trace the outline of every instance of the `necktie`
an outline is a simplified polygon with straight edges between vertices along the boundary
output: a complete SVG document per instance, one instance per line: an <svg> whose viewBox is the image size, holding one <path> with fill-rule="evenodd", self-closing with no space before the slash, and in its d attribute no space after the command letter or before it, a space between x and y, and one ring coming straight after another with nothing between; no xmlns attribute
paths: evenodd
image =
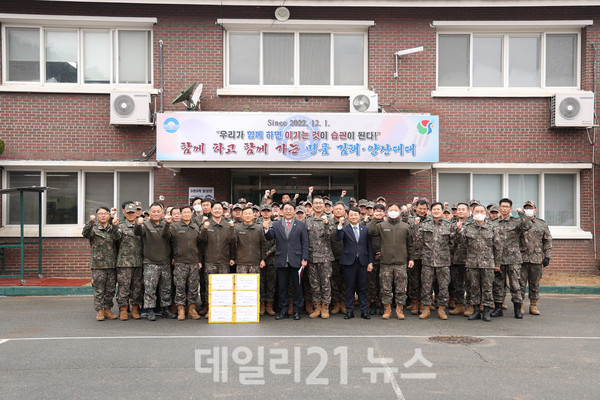
<svg viewBox="0 0 600 400"><path fill-rule="evenodd" d="M286 230L290 231L289 230L290 226L290 221L287 221L287 226Z"/></svg>
<svg viewBox="0 0 600 400"><path fill-rule="evenodd" d="M359 233L358 226L354 226L354 231L355 237L357 244L359 241Z"/></svg>

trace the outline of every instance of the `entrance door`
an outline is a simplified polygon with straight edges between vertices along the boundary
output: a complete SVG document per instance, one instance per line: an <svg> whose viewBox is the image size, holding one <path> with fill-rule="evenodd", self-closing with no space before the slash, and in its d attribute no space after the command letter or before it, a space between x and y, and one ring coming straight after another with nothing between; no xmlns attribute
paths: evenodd
<svg viewBox="0 0 600 400"><path fill-rule="evenodd" d="M347 191L346 198L355 197L358 190L358 177L356 172L343 170L335 171L312 170L300 171L277 170L269 171L263 171L233 170L232 175L232 202L236 203L240 197L259 205L266 190L275 189L274 201L280 203L283 195L288 194L292 199L295 194L299 194L298 201L306 200L309 186L314 186L313 195L328 196L334 203L340 199L342 191Z"/></svg>

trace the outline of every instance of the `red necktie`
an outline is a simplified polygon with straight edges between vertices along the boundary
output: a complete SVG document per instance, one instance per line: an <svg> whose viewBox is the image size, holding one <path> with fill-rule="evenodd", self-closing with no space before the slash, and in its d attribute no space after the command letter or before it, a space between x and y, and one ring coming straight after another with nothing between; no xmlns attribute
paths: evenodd
<svg viewBox="0 0 600 400"><path fill-rule="evenodd" d="M285 229L289 230L290 225L290 221L287 221L287 228Z"/></svg>

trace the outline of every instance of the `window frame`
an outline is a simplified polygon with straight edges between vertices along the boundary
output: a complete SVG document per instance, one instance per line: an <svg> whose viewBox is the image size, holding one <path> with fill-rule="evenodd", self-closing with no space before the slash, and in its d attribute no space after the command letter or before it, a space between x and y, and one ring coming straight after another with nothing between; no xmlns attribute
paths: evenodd
<svg viewBox="0 0 600 400"><path fill-rule="evenodd" d="M113 204L119 208L118 202L118 186L119 172L147 172L149 193L148 204L152 204L154 188L154 172L152 167L129 168L120 166L112 167L107 166L96 168L76 167L78 166L59 168L51 166L12 166L3 168L2 175L3 186L10 184L8 178L10 172L26 172L30 171L40 172L40 186L46 186L48 173L77 173L77 224L47 224L47 191L42 192L42 228L45 236L54 236L77 237L81 235L81 230L89 217L85 215L85 195L86 173L113 173ZM19 235L20 224L9 224L9 194L2 194L2 220L6 222L0 230L0 237L10 237ZM26 235L34 230L37 236L37 222L33 224L25 224Z"/></svg>
<svg viewBox="0 0 600 400"><path fill-rule="evenodd" d="M347 96L360 91L368 90L369 70L369 27L374 25L374 21L336 21L314 20L290 20L283 22L268 20L239 20L221 19L217 21L224 28L223 37L223 87L216 90L218 95L241 95L264 96L280 95L287 96ZM263 37L264 33L294 33L294 85L267 85L263 83L264 76ZM302 33L330 34L330 83L326 85L302 85L300 81L300 37ZM230 84L229 53L229 36L238 33L259 34L259 85ZM334 35L352 35L363 34L363 85L335 85L334 68L335 41Z"/></svg>
<svg viewBox="0 0 600 400"><path fill-rule="evenodd" d="M432 97L549 97L558 92L575 92L581 90L582 46L582 29L593 24L593 20L578 20L574 21L434 21L433 26L437 29L436 36L436 88L432 93ZM509 63L510 36L540 36L540 85L532 87L509 87ZM440 35L469 35L469 86L439 86L439 71ZM559 34L576 35L576 49L575 86L546 86L546 60L547 36ZM473 86L473 38L479 36L502 36L502 73L503 87L483 87Z"/></svg>
<svg viewBox="0 0 600 400"><path fill-rule="evenodd" d="M115 90L150 90L154 93L159 90L153 88L154 82L154 67L153 63L154 51L154 38L153 25L158 21L154 18L124 18L110 17L23 15L18 14L0 14L0 22L2 26L2 83L0 87L0 91L74 93L109 93ZM8 81L8 69L9 61L7 57L8 47L7 29L11 28L38 29L40 38L39 73L37 81ZM46 34L50 31L77 31L77 83L57 82L46 82ZM118 34L123 31L142 31L147 32L146 58L144 76L147 83L119 83L118 78ZM110 57L109 83L85 83L84 68L85 57L84 52L84 35L85 31L108 31L109 35Z"/></svg>

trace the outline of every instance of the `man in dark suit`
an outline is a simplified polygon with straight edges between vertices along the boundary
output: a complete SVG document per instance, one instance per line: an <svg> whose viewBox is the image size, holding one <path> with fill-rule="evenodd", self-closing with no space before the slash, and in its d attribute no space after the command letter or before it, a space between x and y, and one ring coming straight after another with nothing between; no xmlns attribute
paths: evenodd
<svg viewBox="0 0 600 400"><path fill-rule="evenodd" d="M344 247L340 260L340 264L343 268L343 274L346 286L345 299L346 307L346 311L345 319L349 319L354 317L354 296L355 290L358 292L361 317L365 319L371 319L368 310L367 287L368 272L373 269L374 255L372 244L372 239L368 232L368 228L360 223L360 210L354 207L349 210L348 217L350 224L343 226L343 218L340 219L335 238L338 241L343 241Z"/></svg>
<svg viewBox="0 0 600 400"><path fill-rule="evenodd" d="M287 202L282 206L283 218L274 222L270 227L270 221L266 220L263 223L265 231L265 238L268 240L276 239L276 248L274 264L277 269L278 278L279 302L281 309L280 313L276 318L277 320L288 318L288 283L291 277L293 285L294 300L293 309L293 316L294 320L299 320L300 316L299 311L303 303L302 287L300 283L300 276L301 268L306 267L309 254L308 232L305 224L294 217L295 213L295 208L291 202Z"/></svg>

